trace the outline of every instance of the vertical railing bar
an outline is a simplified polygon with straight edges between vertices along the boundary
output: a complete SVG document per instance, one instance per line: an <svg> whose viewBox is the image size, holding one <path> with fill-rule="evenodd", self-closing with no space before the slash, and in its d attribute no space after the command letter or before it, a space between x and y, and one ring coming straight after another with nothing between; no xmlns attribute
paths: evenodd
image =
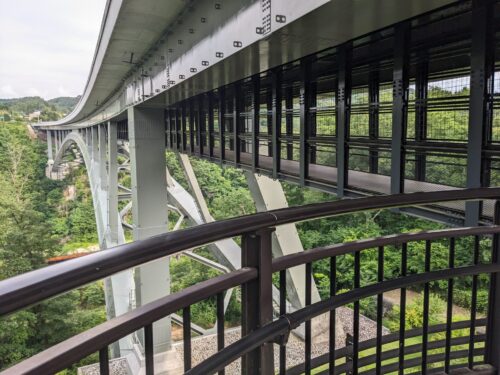
<svg viewBox="0 0 500 375"><path fill-rule="evenodd" d="M471 307L470 310L470 319L469 342L468 366L471 370L474 364L474 340L476 324L477 293L478 275L474 274L472 277ZM479 259L480 241L479 236L475 235L474 238L473 261L473 265L475 266L479 264Z"/></svg>
<svg viewBox="0 0 500 375"><path fill-rule="evenodd" d="M445 357L445 372L448 373L450 369L451 342L451 331L453 308L453 293L454 281L452 277L448 281L447 305L446 316L446 334ZM449 269L453 269L455 264L455 238L451 236L450 240L449 251Z"/></svg>
<svg viewBox="0 0 500 375"><path fill-rule="evenodd" d="M146 375L154 375L154 357L153 334L153 324L149 324L144 327L144 341L145 369Z"/></svg>
<svg viewBox="0 0 500 375"><path fill-rule="evenodd" d="M382 322L383 314L383 293L377 295L377 322L376 345L376 375L382 375L382 330L383 326ZM378 269L377 282L383 282L384 278L384 246L380 246L378 249Z"/></svg>
<svg viewBox="0 0 500 375"><path fill-rule="evenodd" d="M400 295L400 310L399 333L399 375L404 375L404 369L405 355L404 351L405 347L405 343L406 305L406 288L401 288ZM401 277L405 277L407 274L407 243L402 243L401 262Z"/></svg>
<svg viewBox="0 0 500 375"><path fill-rule="evenodd" d="M487 334L485 346L485 362L491 365L495 368L500 368L500 357L498 354L500 350L500 273L492 273L490 277L490 283L488 303L487 328L486 333ZM491 258L491 264L499 264L500 260L500 234L494 234L492 239ZM493 225L500 225L500 200L496 200L494 206Z"/></svg>
<svg viewBox="0 0 500 375"><path fill-rule="evenodd" d="M241 246L242 254L241 258L242 262L242 267L255 267L258 271L258 278L246 283L242 285L241 293L242 305L242 326L241 331L243 337L265 325L273 321L272 284L272 234L275 228L266 228L252 233L246 233L242 235ZM242 356L241 362L242 374L258 374L269 375L274 374L274 349L272 343L264 343L261 346Z"/></svg>
<svg viewBox="0 0 500 375"><path fill-rule="evenodd" d="M359 331L360 309L360 301L356 300L354 303L353 316L353 352L352 359L353 365L352 374L357 375L358 373L359 344ZM360 289L360 259L361 255L360 251L356 251L354 255L354 289Z"/></svg>
<svg viewBox="0 0 500 375"><path fill-rule="evenodd" d="M329 320L329 375L334 375L335 371L335 356L336 338L335 334L336 330L336 309L330 311ZM330 297L336 296L336 265L337 267L336 257L330 257Z"/></svg>
<svg viewBox="0 0 500 375"><path fill-rule="evenodd" d="M429 316L429 301L430 285L427 281L424 286L423 314L423 322L422 327L423 331L422 338L422 353L421 370L423 374L427 374L428 340ZM430 240L426 240L425 245L425 272L430 272L431 258L431 244Z"/></svg>
<svg viewBox="0 0 500 375"><path fill-rule="evenodd" d="M109 375L109 359L108 348L107 346L99 350L99 363L100 375Z"/></svg>
<svg viewBox="0 0 500 375"><path fill-rule="evenodd" d="M184 371L190 370L191 366L191 321L190 306L188 306L183 309L183 334L184 356Z"/></svg>
<svg viewBox="0 0 500 375"><path fill-rule="evenodd" d="M216 298L217 320L217 350L220 351L224 348L225 344L224 329L224 324L225 320L224 313L224 293L218 293ZM218 372L219 375L225 375L225 370L223 369Z"/></svg>
<svg viewBox="0 0 500 375"><path fill-rule="evenodd" d="M280 316L284 316L286 313L286 270L281 270L279 274L279 281L280 303ZM286 371L286 343L282 343L280 346L279 355L279 375L285 375Z"/></svg>
<svg viewBox="0 0 500 375"><path fill-rule="evenodd" d="M305 323L305 374L308 375L311 373L311 348L312 350L311 343L311 320L307 320ZM312 301L311 297L312 283L312 263L306 263L305 282L305 305L308 306L310 305Z"/></svg>

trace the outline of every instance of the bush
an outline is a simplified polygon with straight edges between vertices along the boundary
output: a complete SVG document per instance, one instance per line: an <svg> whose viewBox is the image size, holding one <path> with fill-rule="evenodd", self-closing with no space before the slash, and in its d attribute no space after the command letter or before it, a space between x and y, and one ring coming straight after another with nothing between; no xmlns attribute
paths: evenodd
<svg viewBox="0 0 500 375"><path fill-rule="evenodd" d="M405 319L406 324L405 328L409 329L422 327L423 323L423 312L424 298L423 294L419 294L412 302L407 304L405 312L406 312ZM446 307L446 302L438 296L434 294L430 294L429 299L429 312L428 316L429 320L429 325L439 324L445 321L444 314ZM395 331L399 330L400 306L396 304L391 311L387 315L384 325L392 331Z"/></svg>

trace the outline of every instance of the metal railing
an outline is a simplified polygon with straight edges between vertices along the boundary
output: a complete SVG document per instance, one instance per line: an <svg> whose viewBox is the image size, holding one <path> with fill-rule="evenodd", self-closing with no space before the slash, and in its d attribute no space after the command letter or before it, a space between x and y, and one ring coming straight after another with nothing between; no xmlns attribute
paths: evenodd
<svg viewBox="0 0 500 375"><path fill-rule="evenodd" d="M99 352L101 374L109 374L108 346L135 331L143 329L146 373L154 374L153 322L178 311L183 310L184 370L190 374L222 373L227 365L240 358L243 372L247 374L275 374L274 345L279 344L279 374L311 373L312 368L320 373L379 374L395 371L403 372L418 369L424 374L442 368L446 371L454 368L486 363L498 368L500 353L500 241L500 204L496 202L494 225L468 228L456 228L415 233L405 233L333 245L272 259L272 233L278 225L369 210L431 204L451 201L497 199L500 195L500 188L473 189L381 196L315 204L271 211L217 222L160 235L20 275L0 282L0 316L6 315L65 292L137 265L226 238L241 236L242 268L203 282L145 305L66 340L6 370L1 374L47 374L63 370L94 352ZM190 306L209 298L215 298L217 315L217 353L192 368L191 353ZM242 315L242 339L225 347L223 303L223 293L227 290L241 285ZM286 310L287 269L305 264L306 306L293 312ZM472 277L470 319L460 322L452 322L454 281ZM406 288L423 284L423 327L407 330L405 322ZM323 259L330 259L330 297L312 304L312 263ZM383 335L383 293L400 288L400 331ZM430 282L444 281L448 298L445 324L431 325L429 318ZM376 336L372 339L360 341L360 300L372 296L377 298ZM329 313L329 341L327 354L312 358L311 319ZM336 309L352 303L353 331L351 344L338 349L335 344ZM305 326L304 363L287 367L286 345L289 332L301 324ZM347 292L337 294L337 259L345 255L353 255L353 287ZM362 254L375 249L378 255L377 282L361 285ZM408 271L408 244L418 241L425 243L423 272ZM485 318L478 318L476 311L479 276L489 278L489 300ZM401 267L398 275L389 277L384 274L385 249L390 246L400 251ZM431 268L432 243L447 240L449 251L448 264L437 269ZM470 251L470 262L465 265L456 263L455 242L464 237L474 238ZM279 275L280 304L278 318L273 318L272 282L274 273ZM486 263L480 256L480 238L491 237L491 255ZM444 332L444 339L434 340L429 337L436 332ZM397 343L397 347L383 347L389 343ZM419 342L408 342L408 338L418 338Z"/></svg>

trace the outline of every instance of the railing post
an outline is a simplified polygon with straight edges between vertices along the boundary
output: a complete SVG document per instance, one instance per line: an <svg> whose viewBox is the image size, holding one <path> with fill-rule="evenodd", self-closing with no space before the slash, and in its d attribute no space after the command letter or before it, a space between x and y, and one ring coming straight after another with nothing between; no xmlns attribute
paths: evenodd
<svg viewBox="0 0 500 375"><path fill-rule="evenodd" d="M242 267L252 267L258 269L258 278L242 286L242 337L272 321L273 314L272 303L272 234L275 228L269 228L243 235L241 247L242 251ZM274 366L273 343L267 343L246 355L242 359L242 374L248 375L267 374L274 374Z"/></svg>
<svg viewBox="0 0 500 375"><path fill-rule="evenodd" d="M498 272L496 273L492 273L490 281L489 307L488 312L488 316L487 335L485 351L485 362L491 365L497 369L500 369L500 276ZM496 264L500 263L500 234L494 234L492 244L492 263ZM494 220L494 225L500 225L500 200L495 201Z"/></svg>

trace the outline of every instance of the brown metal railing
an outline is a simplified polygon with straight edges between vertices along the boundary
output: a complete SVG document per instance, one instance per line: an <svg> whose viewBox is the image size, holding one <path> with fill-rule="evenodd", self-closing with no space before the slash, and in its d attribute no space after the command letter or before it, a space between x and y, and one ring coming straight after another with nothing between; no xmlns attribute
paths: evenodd
<svg viewBox="0 0 500 375"><path fill-rule="evenodd" d="M2 374L43 374L57 372L99 350L102 375L108 372L108 345L135 331L143 329L146 373L154 374L152 323L182 309L184 324L184 369L191 374L222 373L228 364L241 357L244 373L274 373L274 343L280 343L279 373L308 373L319 366L327 366L322 371L328 373L384 373L396 367L401 374L405 369L418 368L425 374L431 366L442 366L448 372L460 358L471 368L478 363L487 363L498 367L500 348L500 281L497 276L500 271L499 255L500 211L497 202L494 225L469 228L457 228L411 234L407 233L329 246L283 257L272 260L271 250L272 234L275 226L304 220L368 210L427 204L450 201L494 199L500 197L500 188L487 188L439 192L406 194L355 199L290 208L236 218L169 233L44 268L0 282L0 315L6 315L56 295L143 263L222 239L242 235L242 268L199 284L145 305L73 337L6 370ZM428 322L430 283L437 280L447 280L448 295L453 297L453 279L472 277L471 317L467 322L455 323L451 321L450 299L447 309L446 325L432 326ZM218 346L218 353L191 369L190 306L208 298L216 298ZM242 287L242 339L224 348L223 292L238 285ZM292 312L286 310L286 273L289 268L306 264L306 307ZM382 336L381 299L383 292L401 288L400 332ZM418 331L405 329L406 287L423 284L424 322ZM330 347L327 355L311 358L311 319L323 313L330 313ZM312 263L321 259L330 259L330 298L311 304ZM360 299L377 295L377 334L374 340L360 341ZM335 348L335 309L353 303L353 342L344 348ZM305 323L305 349L303 365L287 368L286 347L289 331ZM337 257L351 253L354 258L353 290L337 295L336 284ZM361 252L378 248L378 282L360 286ZM407 268L407 244L425 240L425 271L410 275ZM478 275L490 275L490 299L486 319L477 319L475 308L477 301L477 279ZM395 278L384 278L384 249L388 246L397 246L401 252L401 273ZM435 270L430 268L432 242L449 238L449 262L447 267ZM454 262L455 240L462 237L474 237L470 265L458 267ZM273 320L272 273L279 273L280 297L280 317ZM479 238L492 235L491 260L487 263L479 263ZM469 327L469 334L463 337L453 337L452 332L465 325ZM446 338L438 342L428 337L437 330L445 332ZM404 345L407 337L421 337L421 344ZM399 341L399 349L383 350L384 343ZM360 357L359 352L373 347L375 354ZM397 357L396 364L386 364L385 360ZM478 332L477 327L486 326L486 334ZM432 350L443 347L444 353L435 354ZM418 358L405 358L409 354L419 354ZM459 350L450 350L454 345L461 345ZM343 357L345 363L337 363Z"/></svg>

